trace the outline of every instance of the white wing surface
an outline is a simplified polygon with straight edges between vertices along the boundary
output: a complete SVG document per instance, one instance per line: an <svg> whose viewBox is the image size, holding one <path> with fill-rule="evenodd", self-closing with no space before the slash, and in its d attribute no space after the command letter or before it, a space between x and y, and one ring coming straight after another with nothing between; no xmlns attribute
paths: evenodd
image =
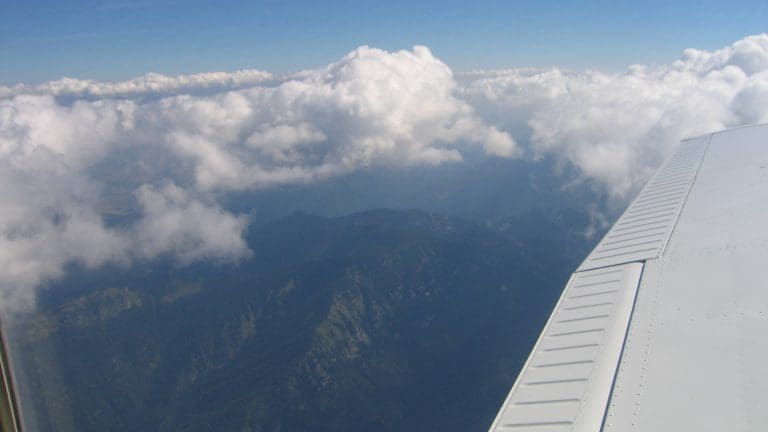
<svg viewBox="0 0 768 432"><path fill-rule="evenodd" d="M733 129L684 141L671 159L666 162L572 276L539 339L491 427L490 431L768 431L768 198L768 125Z"/></svg>

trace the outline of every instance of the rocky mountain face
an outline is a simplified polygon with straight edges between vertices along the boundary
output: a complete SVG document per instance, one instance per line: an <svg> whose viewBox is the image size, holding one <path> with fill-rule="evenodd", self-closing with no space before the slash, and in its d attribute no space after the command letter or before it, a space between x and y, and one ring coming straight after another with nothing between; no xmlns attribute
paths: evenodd
<svg viewBox="0 0 768 432"><path fill-rule="evenodd" d="M411 430L486 431L537 337L566 280L594 242L583 235L589 220L583 213L565 210L540 210L487 225L420 211L377 210L330 218L298 213L252 229L247 237L254 256L236 265L208 263L183 268L162 260L139 266L94 270L72 269L66 278L45 289L36 313L14 319L12 331L22 401L31 430L54 431L154 430L165 431L406 431Z"/></svg>

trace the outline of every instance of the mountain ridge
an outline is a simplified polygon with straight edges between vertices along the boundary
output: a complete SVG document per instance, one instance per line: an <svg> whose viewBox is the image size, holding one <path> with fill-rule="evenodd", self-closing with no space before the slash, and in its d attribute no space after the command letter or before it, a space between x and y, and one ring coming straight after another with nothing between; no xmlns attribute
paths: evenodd
<svg viewBox="0 0 768 432"><path fill-rule="evenodd" d="M145 430L226 430L249 431L340 430L410 430L420 428L463 431L487 428L568 276L591 242L580 233L590 221L584 213L568 210L542 210L491 225L423 211L378 209L337 217L325 217L299 212L250 230L247 235L254 256L247 262L234 265L202 265L179 271L164 268L165 263L150 263L142 268L108 269L74 274L48 288L41 297L41 313L18 324L27 356L47 349L58 359L57 364L39 364L25 368L32 384L43 396L25 404L75 414L68 419L36 425L39 430L101 430L116 426Z"/></svg>

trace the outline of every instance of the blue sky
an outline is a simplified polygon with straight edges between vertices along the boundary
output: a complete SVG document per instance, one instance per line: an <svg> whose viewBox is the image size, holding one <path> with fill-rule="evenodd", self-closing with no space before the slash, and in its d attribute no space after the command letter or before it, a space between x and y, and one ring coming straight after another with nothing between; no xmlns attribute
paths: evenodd
<svg viewBox="0 0 768 432"><path fill-rule="evenodd" d="M70 1L0 1L0 84L33 83L65 76L117 81L149 72L173 74L254 68L280 73L325 65L361 44L392 50L424 44L455 70L554 65L575 69L594 68L616 70L633 63L666 63L678 57L683 48L716 49L750 34L768 31L768 9L764 2L624 1L414 1L229 1L108 1L76 0Z"/></svg>

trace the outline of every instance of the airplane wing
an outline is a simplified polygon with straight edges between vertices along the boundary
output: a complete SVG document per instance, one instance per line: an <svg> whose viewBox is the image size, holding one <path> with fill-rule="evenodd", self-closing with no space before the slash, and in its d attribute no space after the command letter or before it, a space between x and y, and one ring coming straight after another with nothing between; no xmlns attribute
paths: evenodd
<svg viewBox="0 0 768 432"><path fill-rule="evenodd" d="M733 129L683 141L674 155L658 171L570 279L540 337L492 425L490 432L641 431L768 431L768 221L768 124Z"/></svg>

